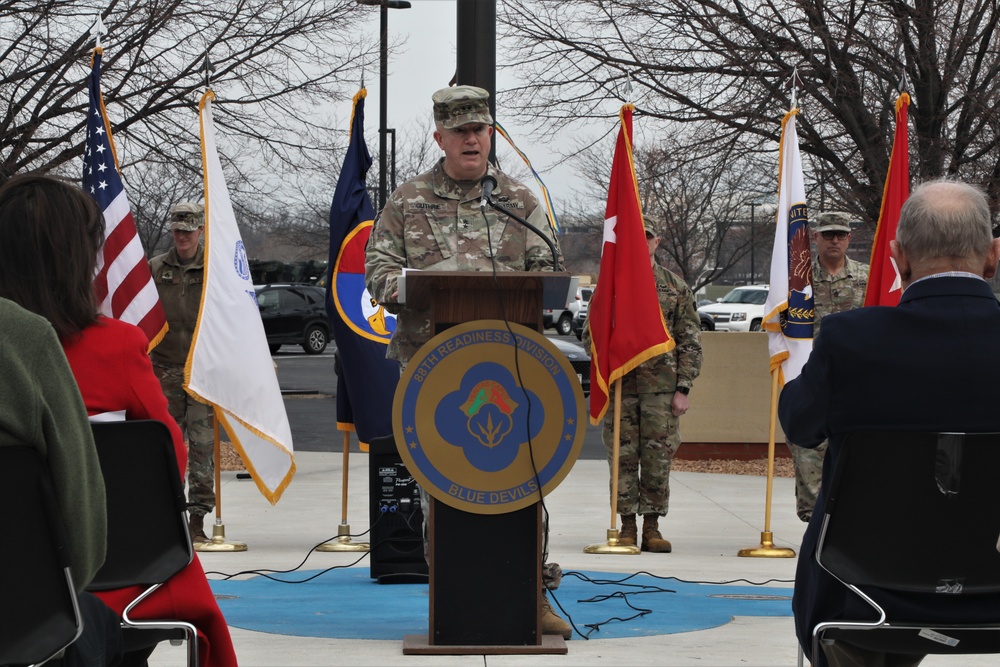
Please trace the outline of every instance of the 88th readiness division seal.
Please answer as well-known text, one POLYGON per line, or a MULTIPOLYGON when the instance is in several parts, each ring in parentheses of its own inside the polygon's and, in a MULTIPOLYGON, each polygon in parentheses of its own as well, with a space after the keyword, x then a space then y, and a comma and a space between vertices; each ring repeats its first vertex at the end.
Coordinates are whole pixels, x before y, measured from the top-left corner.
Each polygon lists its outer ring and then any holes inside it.
POLYGON ((396 389, 393 410, 393 426, 397 447, 407 469, 433 498, 460 510, 482 514, 502 514, 529 506, 554 489, 568 475, 582 448, 586 423, 584 400, 577 376, 566 358, 544 336, 524 326, 497 320, 478 320, 451 327, 422 346, 408 364, 396 389))

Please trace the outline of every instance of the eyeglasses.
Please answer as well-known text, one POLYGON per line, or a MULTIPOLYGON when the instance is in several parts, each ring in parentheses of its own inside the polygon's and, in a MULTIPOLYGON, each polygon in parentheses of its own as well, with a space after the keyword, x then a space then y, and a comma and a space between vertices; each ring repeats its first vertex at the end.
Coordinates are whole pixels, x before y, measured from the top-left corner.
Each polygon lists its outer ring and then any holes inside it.
POLYGON ((821 233, 823 238, 828 241, 835 239, 842 240, 846 239, 849 235, 849 232, 841 231, 823 231, 821 233))

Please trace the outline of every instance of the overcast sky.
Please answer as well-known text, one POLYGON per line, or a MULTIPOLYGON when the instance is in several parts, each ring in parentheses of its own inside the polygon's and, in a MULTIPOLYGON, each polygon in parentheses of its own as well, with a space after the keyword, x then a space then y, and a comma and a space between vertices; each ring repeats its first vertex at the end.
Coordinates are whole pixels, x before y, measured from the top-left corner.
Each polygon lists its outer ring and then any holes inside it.
MULTIPOLYGON (((390 51, 388 82, 388 126, 401 131, 414 128, 416 119, 430 118, 431 112, 431 96, 435 90, 447 86, 456 70, 456 0, 413 0, 411 9, 388 11, 388 26, 391 44, 395 39, 405 36, 406 41, 396 53, 390 51)), ((562 209, 562 202, 574 195, 573 173, 569 167, 559 165, 559 155, 552 148, 533 144, 526 135, 527 129, 514 115, 503 115, 502 111, 498 113, 500 121, 521 150, 526 153, 548 188, 559 213, 562 209)), ((368 92, 366 107, 366 135, 373 151, 378 148, 379 100, 379 71, 365 72, 365 81, 368 92)), ((367 27, 376 40, 379 33, 379 8, 372 7, 372 18, 367 27)), ((510 87, 513 80, 500 71, 497 75, 499 89, 510 87)), ((508 166, 510 158, 520 161, 514 153, 501 160, 501 166, 509 170, 514 166, 508 166)), ((506 140, 496 136, 496 144, 502 157, 506 140)), ((608 151, 613 151, 613 136, 609 141, 608 151)), ((526 178, 526 184, 535 187, 532 179, 526 178)))

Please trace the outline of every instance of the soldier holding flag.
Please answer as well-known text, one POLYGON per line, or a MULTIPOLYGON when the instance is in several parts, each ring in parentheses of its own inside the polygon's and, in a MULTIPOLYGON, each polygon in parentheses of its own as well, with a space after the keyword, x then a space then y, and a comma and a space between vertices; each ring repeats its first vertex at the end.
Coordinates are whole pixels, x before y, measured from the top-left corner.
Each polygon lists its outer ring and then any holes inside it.
POLYGON ((150 269, 167 317, 169 329, 161 344, 151 354, 153 365, 167 399, 170 413, 184 434, 188 444, 189 464, 188 495, 190 535, 193 543, 207 543, 209 539, 204 531, 204 516, 215 507, 214 474, 214 423, 212 407, 194 399, 184 390, 184 369, 191 346, 201 301, 205 262, 204 247, 200 242, 204 228, 204 206, 194 202, 181 202, 171 207, 169 223, 175 247, 150 259, 150 269))
MULTIPOLYGON (((822 318, 826 315, 861 307, 864 301, 869 271, 868 265, 849 258, 846 253, 850 240, 851 229, 848 214, 840 212, 822 212, 816 216, 813 230, 813 238, 817 252, 812 265, 812 278, 814 305, 813 336, 818 335, 822 318)), ((794 464, 796 507, 797 514, 804 523, 810 520, 820 488, 823 463, 827 447, 825 442, 815 448, 804 448, 788 441, 794 464)))
MULTIPOLYGON (((661 535, 658 519, 667 515, 669 503, 669 476, 674 455, 680 446, 679 419, 689 408, 689 392, 701 369, 703 358, 700 336, 700 325, 692 292, 682 278, 655 262, 655 252, 661 238, 647 227, 645 235, 662 315, 676 345, 669 352, 646 360, 621 378, 622 397, 619 445, 617 511, 622 521, 618 544, 634 547, 639 541, 636 513, 643 515, 641 551, 670 553, 673 545, 661 535)), ((609 411, 604 415, 603 440, 612 463, 614 414, 609 411)), ((590 327, 586 325, 583 340, 584 349, 591 349, 590 327)))

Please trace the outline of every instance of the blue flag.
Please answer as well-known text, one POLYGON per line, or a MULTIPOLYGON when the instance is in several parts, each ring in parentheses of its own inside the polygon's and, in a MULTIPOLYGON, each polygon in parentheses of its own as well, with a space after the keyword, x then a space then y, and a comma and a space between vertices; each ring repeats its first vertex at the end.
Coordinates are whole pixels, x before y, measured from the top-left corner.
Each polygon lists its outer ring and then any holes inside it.
POLYGON ((365 250, 376 213, 366 189, 365 178, 372 162, 363 134, 366 89, 362 88, 354 97, 350 141, 333 197, 330 213, 330 256, 328 271, 326 307, 338 350, 337 422, 339 431, 356 431, 360 442, 366 444, 374 438, 392 435, 392 403, 399 376, 399 364, 385 358, 386 348, 396 325, 395 318, 375 302, 365 286, 365 250))

